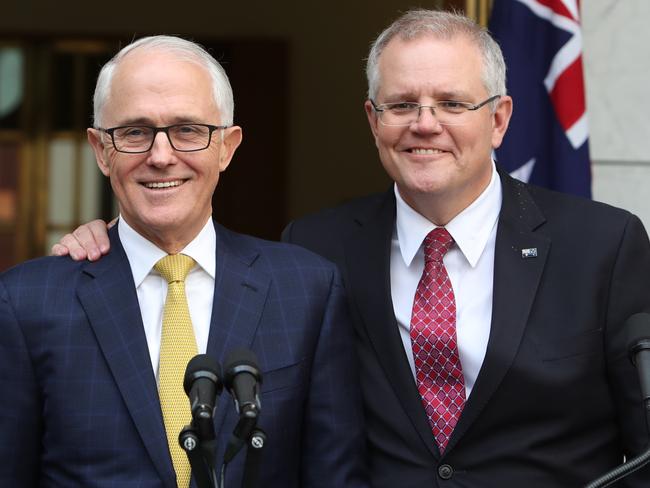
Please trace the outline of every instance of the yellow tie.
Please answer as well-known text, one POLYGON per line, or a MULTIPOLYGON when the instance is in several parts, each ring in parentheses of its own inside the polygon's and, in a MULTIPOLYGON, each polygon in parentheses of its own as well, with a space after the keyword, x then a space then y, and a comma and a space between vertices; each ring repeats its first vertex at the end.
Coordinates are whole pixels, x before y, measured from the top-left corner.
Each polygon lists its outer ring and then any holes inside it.
POLYGON ((183 388, 183 378, 188 361, 198 353, 185 292, 185 278, 196 262, 184 254, 167 255, 153 266, 169 284, 164 308, 159 365, 159 394, 169 448, 177 478, 178 488, 189 488, 191 469, 186 453, 179 445, 178 436, 182 428, 191 422, 189 402, 183 388))

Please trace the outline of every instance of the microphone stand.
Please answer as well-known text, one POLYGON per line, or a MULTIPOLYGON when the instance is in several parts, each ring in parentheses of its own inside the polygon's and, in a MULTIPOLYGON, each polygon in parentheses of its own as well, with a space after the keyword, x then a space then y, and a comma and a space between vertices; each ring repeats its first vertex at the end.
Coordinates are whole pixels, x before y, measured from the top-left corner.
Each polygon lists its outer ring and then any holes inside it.
POLYGON ((613 469, 585 486, 585 488, 604 488, 640 469, 650 462, 650 446, 645 451, 621 465, 613 469))
MULTIPOLYGON (((627 330, 628 352, 632 363, 636 368, 638 373, 646 419, 646 427, 650 430, 650 377, 648 373, 650 369, 650 313, 637 313, 627 319, 624 326, 627 330)), ((650 462, 650 445, 643 452, 588 484, 585 488, 604 488, 638 470, 650 462)))
POLYGON ((251 434, 247 447, 242 488, 256 488, 257 483, 262 452, 266 443, 267 437, 265 432, 258 428, 255 428, 251 434))
MULTIPOLYGON (((650 462, 650 445, 642 453, 611 470, 584 487, 587 488, 604 488, 618 481, 640 469, 650 462)), ((644 408, 646 415, 646 422, 649 432, 650 430, 650 400, 644 398, 644 408)))
POLYGON ((247 448, 246 459, 242 484, 242 488, 254 488, 257 484, 260 460, 263 449, 266 443, 267 437, 264 431, 256 426, 257 422, 257 409, 253 408, 250 410, 244 410, 241 417, 234 430, 226 449, 220 475, 221 488, 225 488, 225 475, 227 466, 246 444, 247 448))
POLYGON ((215 454, 215 440, 201 440, 194 426, 189 424, 179 433, 179 443, 186 453, 194 476, 197 484, 197 488, 219 488, 213 461, 215 454))

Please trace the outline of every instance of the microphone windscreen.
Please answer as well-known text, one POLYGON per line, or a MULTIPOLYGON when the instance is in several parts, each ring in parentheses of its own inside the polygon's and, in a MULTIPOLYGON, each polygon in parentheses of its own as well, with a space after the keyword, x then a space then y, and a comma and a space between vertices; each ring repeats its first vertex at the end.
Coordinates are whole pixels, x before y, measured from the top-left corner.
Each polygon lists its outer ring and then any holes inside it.
POLYGON ((239 373, 244 372, 251 374, 259 381, 261 381, 261 377, 256 355, 252 351, 245 349, 235 349, 229 353, 224 364, 224 383, 226 388, 230 389, 235 375, 239 373))
POLYGON ((628 318, 624 326, 626 330, 627 343, 628 351, 632 354, 639 346, 641 344, 647 343, 650 348, 650 313, 637 313, 628 318))
POLYGON ((236 349, 230 352, 227 357, 224 363, 224 369, 228 370, 240 365, 249 365, 253 366, 257 368, 257 359, 255 354, 251 351, 247 349, 236 349))
POLYGON ((198 377, 208 377, 217 384, 220 382, 221 374, 221 370, 216 360, 207 354, 200 354, 193 357, 187 364, 183 385, 186 392, 188 394, 194 380, 198 377))

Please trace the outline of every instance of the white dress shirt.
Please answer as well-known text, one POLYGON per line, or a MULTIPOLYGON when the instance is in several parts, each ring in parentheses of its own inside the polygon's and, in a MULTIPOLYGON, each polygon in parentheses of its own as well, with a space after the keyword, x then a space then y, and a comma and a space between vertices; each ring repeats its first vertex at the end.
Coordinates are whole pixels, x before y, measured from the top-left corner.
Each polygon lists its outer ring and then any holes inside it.
MULTIPOLYGON (((492 177, 488 186, 478 198, 445 226, 456 242, 443 258, 454 291, 457 312, 456 323, 459 352, 465 382, 466 398, 470 395, 485 356, 490 331, 492 307, 494 258, 497 224, 502 200, 501 183, 493 163, 492 177)), ((396 207, 396 221, 392 241, 390 267, 392 301, 405 351, 415 379, 415 372, 410 333, 410 325, 414 296, 424 268, 423 240, 435 225, 408 205, 401 197, 395 185, 396 207)))
MULTIPOLYGON (((121 217, 118 222, 118 233, 129 262, 135 284, 153 370, 157 379, 162 327, 162 315, 168 287, 167 282, 153 267, 162 258, 168 254, 139 234, 121 217)), ((189 273, 185 281, 185 286, 189 310, 197 344, 198 353, 206 353, 212 309, 215 279, 216 257, 216 235, 212 219, 208 219, 202 231, 180 252, 193 258, 197 264, 189 273)))

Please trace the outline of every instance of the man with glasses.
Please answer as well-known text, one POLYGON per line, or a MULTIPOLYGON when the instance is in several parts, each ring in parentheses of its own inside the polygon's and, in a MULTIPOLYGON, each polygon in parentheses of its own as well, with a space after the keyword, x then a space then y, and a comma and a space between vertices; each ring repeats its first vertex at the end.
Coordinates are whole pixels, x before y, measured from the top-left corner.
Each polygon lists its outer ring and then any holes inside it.
MULTIPOLYGON (((100 72, 95 93, 95 127, 87 130, 101 172, 109 178, 119 204, 119 222, 109 233, 111 253, 100 261, 80 263, 67 258, 50 257, 25 263, 0 275, 0 485, 4 487, 51 487, 189 488, 191 473, 187 455, 178 444, 179 431, 191 421, 190 404, 183 387, 186 364, 199 352, 222 362, 235 348, 255 352, 261 374, 259 426, 266 434, 266 445, 257 463, 259 487, 364 487, 363 433, 351 327, 338 272, 333 264, 297 246, 268 242, 231 232, 211 220, 211 199, 220 175, 228 166, 242 138, 242 129, 233 124, 233 99, 229 81, 221 66, 200 46, 176 37, 157 36, 142 39, 122 49, 100 72)), ((212 461, 218 470, 239 418, 230 398, 222 398, 214 417, 215 455, 212 461)), ((239 487, 246 475, 243 452, 230 463, 224 486, 239 487)))
MULTIPOLYGON (((636 371, 628 359, 623 324, 630 315, 650 309, 650 246, 644 228, 637 217, 615 208, 529 186, 511 178, 497 167, 490 156, 505 136, 514 102, 506 93, 504 61, 500 49, 486 31, 464 16, 443 12, 416 10, 405 13, 383 32, 373 44, 367 63, 369 95, 365 108, 381 162, 395 184, 387 193, 368 197, 292 222, 284 232, 284 239, 307 247, 337 263, 342 271, 354 322, 364 401, 371 477, 373 487, 544 488, 579 487, 644 449, 648 438, 636 371)), ((81 257, 98 258, 105 224, 96 222, 78 232, 80 243, 69 236, 63 242, 81 257)), ((646 467, 620 486, 649 487, 650 473, 646 467)))

